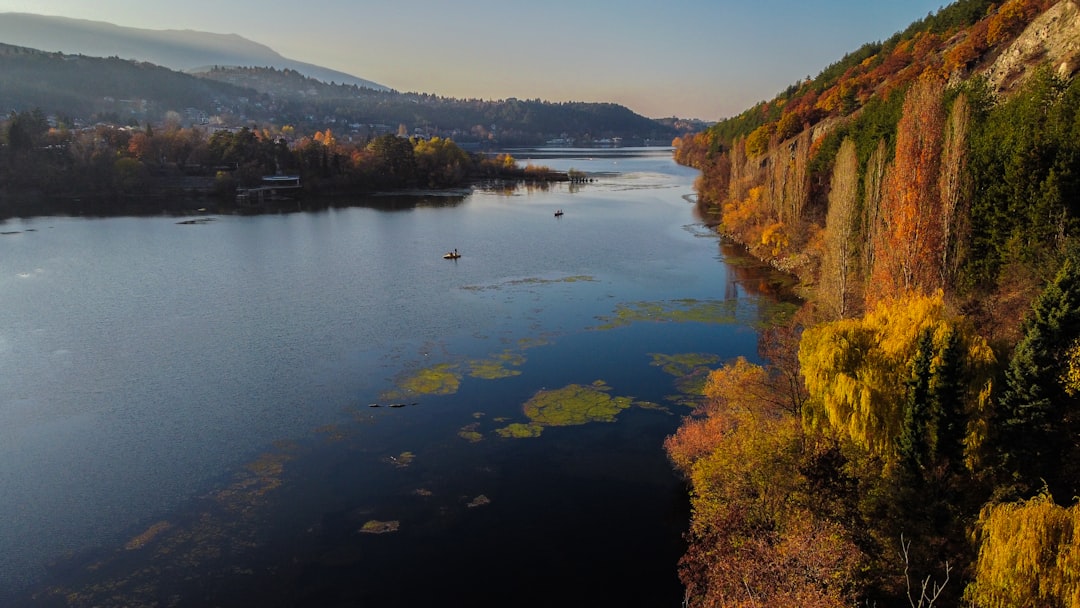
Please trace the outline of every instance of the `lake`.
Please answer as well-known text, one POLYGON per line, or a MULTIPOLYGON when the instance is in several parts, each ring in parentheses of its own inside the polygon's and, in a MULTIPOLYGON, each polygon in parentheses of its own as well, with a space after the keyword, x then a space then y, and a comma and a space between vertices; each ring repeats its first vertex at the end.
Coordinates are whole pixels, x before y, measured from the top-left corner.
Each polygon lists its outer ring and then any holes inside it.
POLYGON ((706 371, 741 355, 756 361, 759 327, 792 308, 769 293, 783 278, 742 258, 702 223, 693 205, 694 170, 678 166, 664 149, 513 150, 518 161, 587 172, 589 183, 360 198, 317 212, 176 217, 32 217, 0 223, 0 580, 0 605, 184 606, 679 605, 683 596, 676 569, 689 516, 686 489, 667 461, 661 443, 690 412, 706 371), (461 259, 442 258, 456 247, 461 259))

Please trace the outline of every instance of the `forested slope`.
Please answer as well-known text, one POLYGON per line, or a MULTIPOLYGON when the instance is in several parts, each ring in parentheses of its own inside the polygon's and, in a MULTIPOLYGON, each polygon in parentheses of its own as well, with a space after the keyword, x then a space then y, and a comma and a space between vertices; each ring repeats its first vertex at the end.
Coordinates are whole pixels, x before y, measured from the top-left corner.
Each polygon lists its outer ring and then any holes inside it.
POLYGON ((719 230, 802 280, 807 303, 792 326, 770 330, 763 339, 764 368, 740 360, 713 372, 706 387, 708 401, 667 442, 669 456, 691 485, 694 513, 681 570, 690 606, 1080 606, 1080 275, 1080 80, 1074 78, 1080 55, 1080 7, 1074 0, 959 0, 882 43, 867 44, 806 82, 678 144, 677 159, 700 169, 699 202, 719 230))

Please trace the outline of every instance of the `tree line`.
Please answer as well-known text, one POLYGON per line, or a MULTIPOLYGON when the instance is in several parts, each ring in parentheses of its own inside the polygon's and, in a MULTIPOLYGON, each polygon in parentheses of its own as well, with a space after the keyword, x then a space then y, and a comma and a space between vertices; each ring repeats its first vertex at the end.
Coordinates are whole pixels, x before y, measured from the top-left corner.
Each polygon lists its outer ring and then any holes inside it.
MULTIPOLYGON (((1080 606, 1080 352, 1080 163, 1080 81, 1041 67, 1014 93, 999 96, 983 78, 948 79, 972 44, 1008 39, 1050 5, 1014 0, 993 8, 962 35, 929 19, 888 50, 883 45, 831 72, 839 106, 813 102, 820 116, 788 131, 777 121, 723 126, 679 142, 676 158, 703 170, 697 188, 702 209, 719 231, 744 244, 756 255, 800 276, 806 303, 792 324, 763 333, 760 366, 740 358, 709 374, 705 403, 665 442, 669 457, 690 484, 693 517, 680 570, 689 606, 901 606, 966 605, 978 607, 1080 606), (899 78, 879 81, 867 98, 853 82, 845 99, 842 72, 856 79, 891 60, 878 54, 907 49, 899 78), (958 46, 934 46, 946 38, 958 46)), ((780 104, 786 111, 802 102, 793 95, 780 104)))
POLYGON ((23 214, 46 209, 50 203, 76 198, 123 202, 125 212, 159 213, 164 205, 176 205, 176 199, 195 199, 203 207, 207 197, 222 211, 231 208, 237 189, 259 186, 264 176, 286 174, 300 176, 305 196, 329 196, 411 188, 439 189, 463 186, 481 178, 546 181, 568 178, 541 166, 519 166, 514 158, 505 154, 492 157, 464 152, 453 140, 436 137, 428 139, 384 135, 359 143, 340 143, 329 129, 298 138, 293 128, 220 130, 211 134, 200 128, 183 128, 175 124, 154 130, 150 125, 137 129, 103 126, 78 131, 50 128, 42 111, 14 112, 0 123, 0 167, 0 189, 9 207, 17 205, 23 214))

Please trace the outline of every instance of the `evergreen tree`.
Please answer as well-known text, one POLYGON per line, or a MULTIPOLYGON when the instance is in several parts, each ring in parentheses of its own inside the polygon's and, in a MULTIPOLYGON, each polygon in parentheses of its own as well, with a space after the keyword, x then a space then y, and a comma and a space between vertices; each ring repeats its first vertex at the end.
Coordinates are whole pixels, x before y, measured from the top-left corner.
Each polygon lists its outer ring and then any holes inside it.
POLYGON ((1055 277, 1034 302, 1031 313, 1024 323, 1024 336, 1015 348, 1005 374, 1006 389, 1000 400, 1000 418, 997 427, 997 452, 1001 481, 1023 497, 1032 496, 1045 483, 1052 495, 1070 497, 1080 494, 1080 468, 1074 461, 1079 455, 1077 433, 1080 429, 1080 400, 1067 389, 1069 351, 1080 336, 1080 268, 1074 258, 1066 260, 1055 277))

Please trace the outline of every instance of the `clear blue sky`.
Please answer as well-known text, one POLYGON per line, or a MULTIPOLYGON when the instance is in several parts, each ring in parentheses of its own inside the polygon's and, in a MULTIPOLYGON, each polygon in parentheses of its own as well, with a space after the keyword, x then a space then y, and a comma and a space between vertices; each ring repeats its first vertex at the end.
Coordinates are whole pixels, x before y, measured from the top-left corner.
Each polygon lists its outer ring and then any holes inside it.
POLYGON ((516 0, 212 0, 0 0, 0 10, 66 16, 150 29, 189 29, 238 35, 269 46, 286 57, 342 71, 400 90, 464 98, 615 102, 651 118, 673 116, 714 120, 734 115, 805 77, 817 75, 823 68, 867 42, 883 40, 946 4, 944 0, 674 0, 659 3, 636 0, 552 0, 523 2, 516 0))

